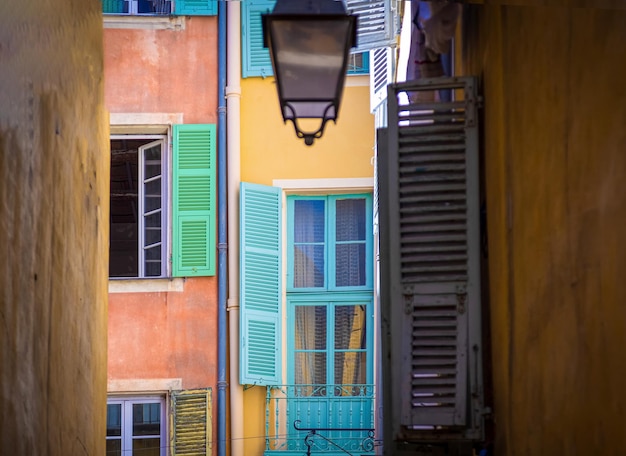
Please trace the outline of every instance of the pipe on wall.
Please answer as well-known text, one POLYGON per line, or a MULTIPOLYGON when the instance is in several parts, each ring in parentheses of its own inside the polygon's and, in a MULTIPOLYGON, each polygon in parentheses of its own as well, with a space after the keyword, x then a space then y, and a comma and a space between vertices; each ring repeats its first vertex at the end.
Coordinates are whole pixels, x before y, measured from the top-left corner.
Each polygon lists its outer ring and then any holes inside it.
POLYGON ((240 140, 241 58, 241 10, 239 1, 219 2, 227 4, 227 47, 228 51, 226 99, 227 107, 228 183, 228 237, 230 241, 228 251, 228 309, 229 331, 230 408, 231 456, 244 456, 243 423, 243 386, 239 384, 239 268, 239 197, 240 175, 240 152, 241 144, 240 140))
POLYGON ((227 188, 226 121, 225 91, 226 79, 226 13, 225 2, 218 2, 218 118, 217 131, 218 161, 217 165, 218 177, 217 181, 218 189, 218 261, 217 269, 218 279, 218 368, 217 395, 218 437, 217 448, 218 456, 226 456, 226 425, 227 421, 226 412, 226 395, 227 381, 226 370, 227 348, 227 313, 226 309, 227 301, 227 276, 226 272, 227 262, 227 188))

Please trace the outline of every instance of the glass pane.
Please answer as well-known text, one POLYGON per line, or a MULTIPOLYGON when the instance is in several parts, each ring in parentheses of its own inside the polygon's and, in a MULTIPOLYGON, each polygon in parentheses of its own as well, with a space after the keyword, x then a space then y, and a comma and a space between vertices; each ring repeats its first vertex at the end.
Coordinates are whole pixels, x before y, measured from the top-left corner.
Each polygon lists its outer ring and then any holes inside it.
POLYGON ((352 243, 348 244, 336 244, 336 262, 335 281, 337 287, 356 286, 362 286, 366 284, 366 247, 364 243, 352 243))
POLYGON ((120 456, 122 455, 121 446, 121 439, 107 439, 106 442, 106 456, 120 456))
POLYGON ((162 214, 159 210, 159 212, 152 214, 149 216, 145 217, 145 236, 144 245, 147 246, 160 242, 161 242, 161 220, 162 214))
POLYGON ((326 316, 326 306, 295 306, 295 346, 296 350, 326 350, 326 329, 327 325, 326 316))
POLYGON ((361 198, 357 199, 336 200, 336 238, 338 242, 344 241, 365 240, 366 226, 366 210, 365 199, 361 198))
POLYGON ((139 404, 133 404, 133 436, 160 435, 160 403, 141 403, 139 404))
POLYGON ((162 207, 161 186, 161 178, 156 178, 153 180, 145 183, 144 188, 145 192, 144 197, 144 213, 150 212, 156 209, 160 209, 162 207))
POLYGON ((295 384, 304 384, 308 385, 317 384, 327 384, 326 367, 326 361, 327 357, 325 352, 299 352, 295 354, 295 384))
POLYGON ((324 287, 325 266, 324 257, 324 245, 296 245, 294 248, 293 264, 294 272, 293 270, 294 281, 293 286, 297 288, 324 287))
POLYGON ((366 348, 366 306, 339 306, 335 307, 335 350, 360 350, 366 348))
MULTIPOLYGON (((353 385, 366 383, 366 352, 336 352, 334 357, 335 367, 334 372, 335 376, 334 381, 336 385, 353 385)), ((340 395, 351 395, 356 394, 349 388, 342 388, 340 395)))
POLYGON ((151 438, 147 439, 133 439, 133 449, 132 456, 160 456, 161 452, 160 448, 161 444, 160 438, 151 438))
POLYGON ((325 238, 325 225, 324 221, 325 205, 325 200, 294 200, 294 243, 315 243, 324 242, 325 238))
POLYGON ((107 404, 107 436, 121 436, 121 404, 107 404))

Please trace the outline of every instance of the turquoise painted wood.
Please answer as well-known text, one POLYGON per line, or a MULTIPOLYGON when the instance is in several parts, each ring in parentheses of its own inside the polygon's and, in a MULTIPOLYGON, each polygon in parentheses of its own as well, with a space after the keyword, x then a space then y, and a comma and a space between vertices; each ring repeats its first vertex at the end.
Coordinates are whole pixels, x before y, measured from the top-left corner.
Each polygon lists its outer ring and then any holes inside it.
POLYGON ((240 229, 241 281, 240 285, 241 325, 240 383, 247 384, 267 385, 281 383, 281 340, 282 314, 281 309, 282 283, 282 268, 281 261, 282 253, 281 190, 277 188, 246 183, 242 183, 240 194, 240 229))
POLYGON ((172 270, 175 277, 214 275, 216 268, 215 261, 216 219, 215 196, 216 153, 214 124, 195 124, 193 125, 174 125, 173 130, 173 234, 172 270))
POLYGON ((261 15, 272 11, 275 4, 275 0, 247 0, 241 3, 242 53, 242 75, 244 78, 258 76, 265 77, 273 75, 269 49, 263 47, 263 36, 261 15))
POLYGON ((211 16, 217 14, 217 10, 218 0, 176 0, 174 14, 179 15, 211 16))

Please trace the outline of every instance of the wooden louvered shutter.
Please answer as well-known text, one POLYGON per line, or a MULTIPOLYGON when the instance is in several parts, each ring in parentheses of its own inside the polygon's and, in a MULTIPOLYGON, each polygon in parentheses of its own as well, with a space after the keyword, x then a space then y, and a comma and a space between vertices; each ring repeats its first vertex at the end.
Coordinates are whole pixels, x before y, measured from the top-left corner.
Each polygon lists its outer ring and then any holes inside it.
POLYGON ((387 85, 393 82, 393 50, 387 47, 370 50, 370 111, 373 112, 387 98, 387 85))
POLYGON ((216 229, 215 206, 215 124, 196 124, 194 125, 174 125, 173 132, 173 270, 173 276, 206 276, 215 274, 215 233, 216 229))
POLYGON ((357 25, 357 47, 351 52, 360 52, 386 46, 394 45, 395 33, 393 25, 394 17, 391 4, 393 0, 344 0, 349 14, 354 14, 358 16, 357 25))
POLYGON ((383 211, 381 209, 381 271, 384 313, 390 322, 391 403, 396 405, 396 422, 407 429, 423 426, 474 426, 472 414, 468 408, 471 392, 473 412, 481 406, 480 328, 479 189, 477 125, 475 83, 473 78, 442 79, 423 83, 416 81, 390 85, 388 94, 389 121, 387 147, 383 147, 379 159, 381 166, 380 182, 383 211), (409 101, 417 91, 440 88, 464 91, 463 99, 455 102, 413 103, 409 101))
POLYGON ((241 3, 242 13, 242 77, 247 77, 260 76, 265 77, 273 75, 273 71, 270 56, 269 49, 263 46, 263 35, 261 15, 272 11, 275 5, 275 0, 246 0, 241 3))
POLYGON ((175 0, 175 15, 195 15, 197 16, 212 15, 217 15, 217 4, 218 0, 175 0))
POLYGON ((175 391, 171 393, 170 422, 170 434, 171 456, 195 455, 212 455, 211 389, 206 389, 175 391))
POLYGON ((281 378, 280 361, 280 340, 282 316, 281 308, 282 272, 281 257, 281 192, 279 188, 241 183, 241 202, 240 233, 241 243, 240 251, 241 257, 240 291, 241 309, 241 328, 240 383, 247 384, 267 385, 280 383, 281 378))

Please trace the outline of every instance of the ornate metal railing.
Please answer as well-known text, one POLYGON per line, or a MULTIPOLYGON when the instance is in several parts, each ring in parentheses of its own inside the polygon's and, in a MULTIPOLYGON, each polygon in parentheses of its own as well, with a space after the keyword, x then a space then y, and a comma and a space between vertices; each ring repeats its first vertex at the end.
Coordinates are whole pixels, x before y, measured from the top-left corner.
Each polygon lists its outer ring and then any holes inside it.
POLYGON ((267 388, 266 405, 266 455, 281 452, 301 452, 306 455, 329 453, 355 455, 363 455, 374 454, 374 385, 364 385, 275 385, 267 388))

